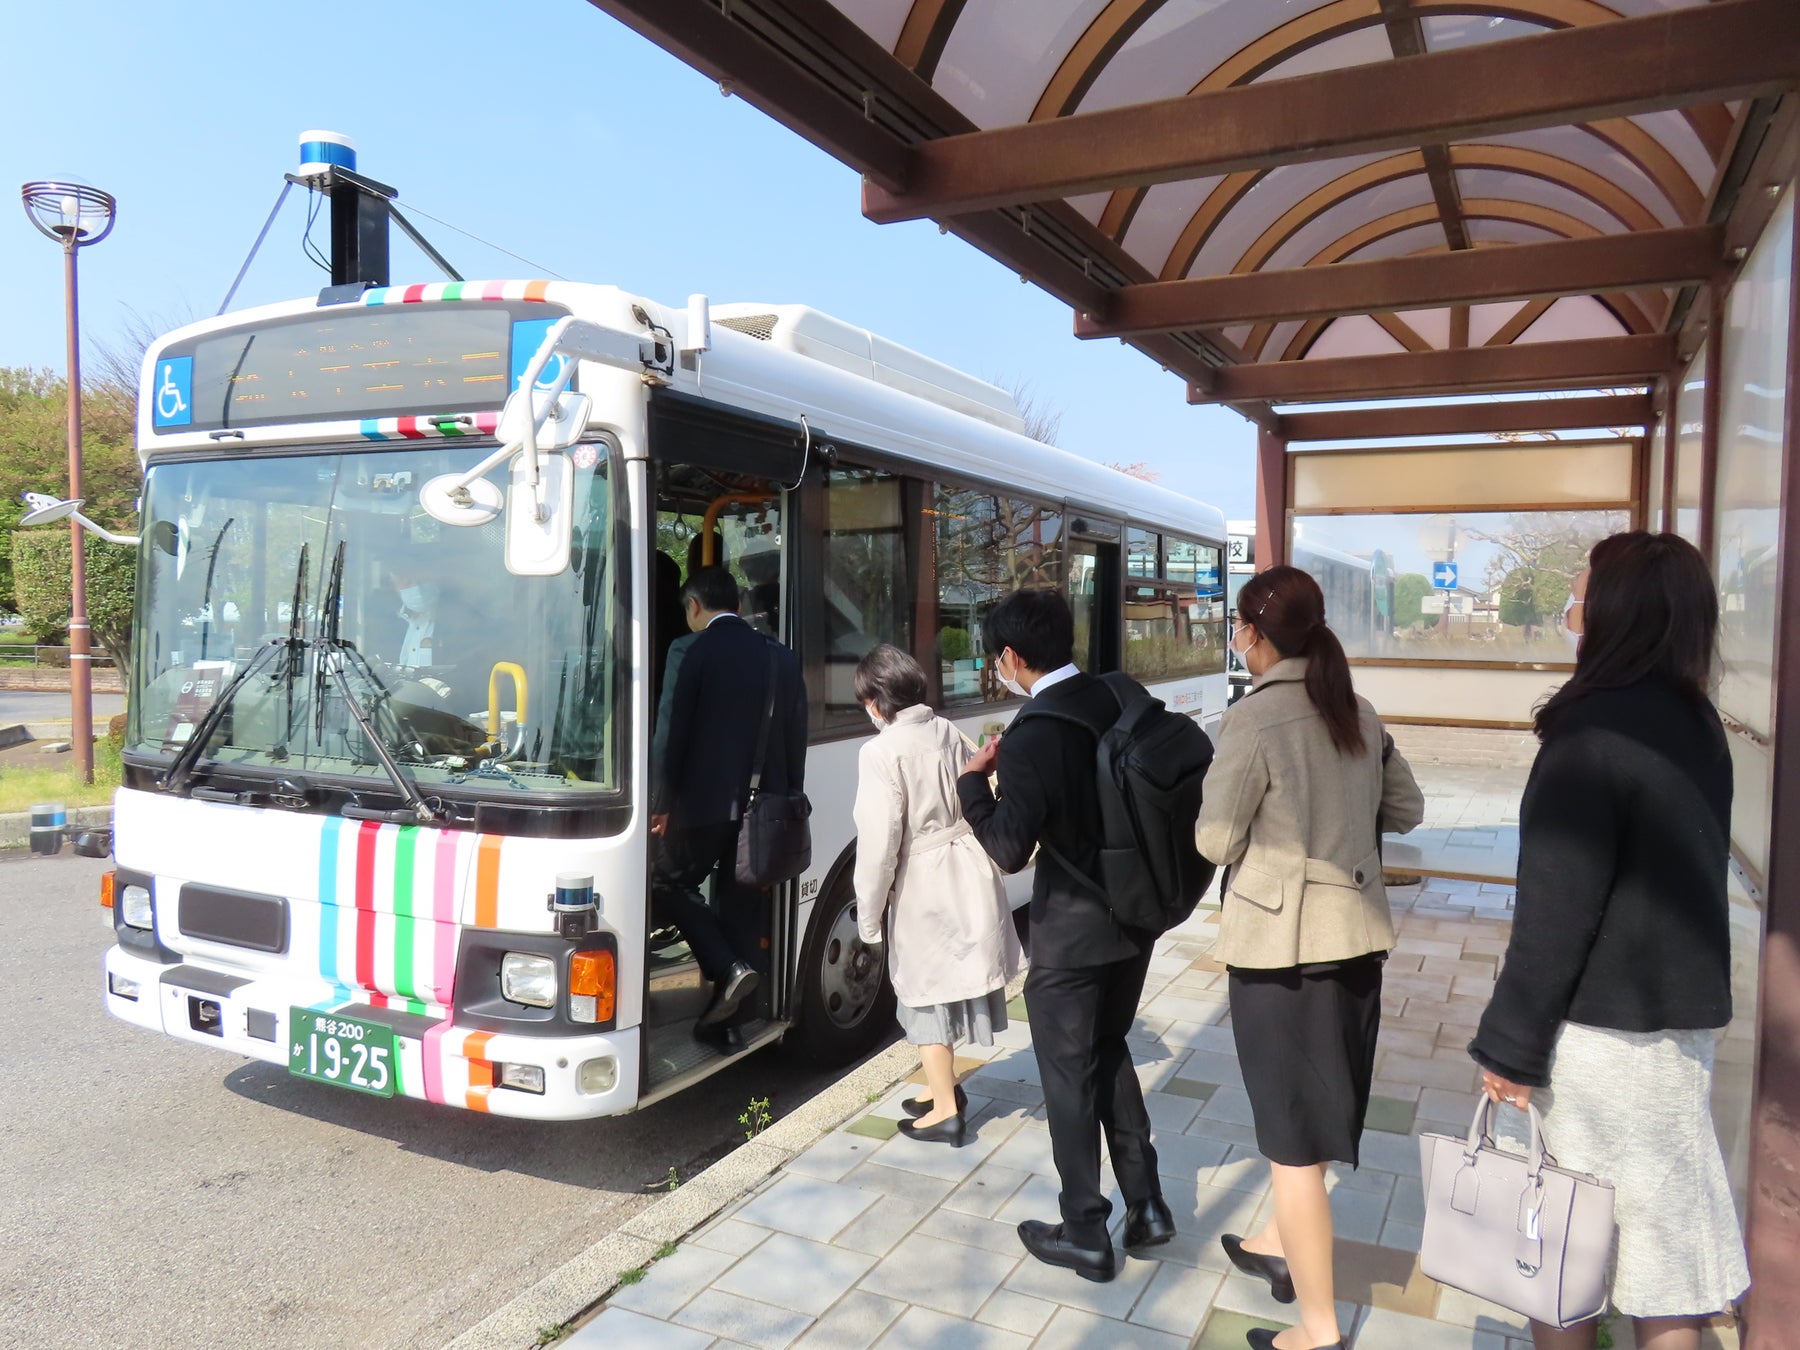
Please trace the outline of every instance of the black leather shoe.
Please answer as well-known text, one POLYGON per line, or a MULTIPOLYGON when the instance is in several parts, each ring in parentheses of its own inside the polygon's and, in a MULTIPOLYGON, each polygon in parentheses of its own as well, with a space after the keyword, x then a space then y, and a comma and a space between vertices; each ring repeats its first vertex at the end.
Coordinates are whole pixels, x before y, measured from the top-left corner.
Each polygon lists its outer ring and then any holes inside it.
POLYGON ((755 992, 761 982, 758 974, 746 964, 739 962, 732 966, 715 986, 712 1000, 696 1022, 696 1027, 712 1027, 727 1022, 745 999, 755 992))
POLYGON ((897 1125, 898 1132, 906 1137, 924 1142, 945 1142, 956 1148, 962 1147, 966 1141, 967 1132, 966 1117, 960 1112, 930 1126, 920 1126, 915 1119, 900 1120, 897 1125))
MULTIPOLYGON (((1247 1341, 1252 1350, 1274 1350, 1274 1338, 1281 1333, 1261 1328, 1253 1328, 1246 1332, 1247 1341)), ((1347 1350, 1347 1343, 1341 1338, 1326 1345, 1312 1348, 1314 1350, 1347 1350)))
POLYGON ((1249 1252, 1243 1248, 1241 1236, 1226 1233, 1220 1238, 1223 1249, 1234 1266, 1242 1272, 1269 1281, 1272 1296, 1277 1302, 1285 1304, 1294 1302, 1296 1296, 1288 1264, 1285 1259, 1249 1252))
MULTIPOLYGON (((901 1101, 902 1108, 907 1114, 915 1119, 929 1113, 936 1105, 930 1097, 923 1100, 908 1098, 901 1101)), ((960 1084, 954 1087, 954 1103, 959 1114, 967 1111, 968 1102, 966 1094, 960 1084)))
POLYGON ((1110 1282, 1117 1274, 1115 1254, 1109 1241, 1099 1248, 1081 1247, 1065 1237, 1064 1226, 1028 1220, 1020 1223, 1017 1229, 1020 1239, 1030 1254, 1046 1264, 1070 1269, 1085 1279, 1096 1282, 1110 1282))
POLYGON ((735 1025, 719 1026, 696 1026, 693 1031, 694 1039, 713 1048, 722 1055, 734 1055, 744 1050, 747 1044, 741 1028, 735 1025))
POLYGON ((1156 1196, 1140 1204, 1129 1206, 1126 1212, 1126 1221, 1122 1236, 1122 1244, 1129 1252, 1166 1244, 1177 1233, 1172 1214, 1161 1196, 1156 1196))

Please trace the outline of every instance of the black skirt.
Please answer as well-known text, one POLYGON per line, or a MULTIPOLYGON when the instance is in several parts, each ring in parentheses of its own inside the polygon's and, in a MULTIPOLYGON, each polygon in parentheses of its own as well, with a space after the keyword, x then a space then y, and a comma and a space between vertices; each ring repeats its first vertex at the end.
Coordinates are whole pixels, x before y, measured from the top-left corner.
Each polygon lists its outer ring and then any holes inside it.
POLYGON ((1340 963, 1269 970, 1230 968, 1228 985, 1231 1016, 1240 1066, 1253 1113, 1258 1148, 1271 1162, 1300 1167, 1332 1161, 1358 1164, 1361 1134, 1370 1096, 1380 1020, 1383 952, 1340 963))

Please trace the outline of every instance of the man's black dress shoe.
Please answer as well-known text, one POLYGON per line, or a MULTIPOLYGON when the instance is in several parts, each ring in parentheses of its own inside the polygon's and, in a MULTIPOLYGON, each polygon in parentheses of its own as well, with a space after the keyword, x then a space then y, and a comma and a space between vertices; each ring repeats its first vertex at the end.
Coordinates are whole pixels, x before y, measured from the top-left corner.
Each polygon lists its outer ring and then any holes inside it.
POLYGON ((906 1137, 924 1142, 945 1142, 956 1148, 961 1148, 966 1141, 967 1129, 965 1115, 960 1110, 956 1114, 930 1126, 919 1126, 916 1119, 901 1120, 897 1124, 898 1132, 906 1137))
MULTIPOLYGON (((1273 1350, 1275 1337, 1281 1333, 1261 1328, 1253 1328, 1246 1332, 1247 1343, 1255 1350, 1273 1350)), ((1312 1350, 1347 1350, 1347 1343, 1341 1338, 1326 1345, 1315 1347, 1312 1350)))
MULTIPOLYGON (((923 1100, 908 1098, 901 1101, 902 1108, 910 1117, 917 1118, 929 1113, 936 1104, 930 1097, 923 1100)), ((958 1113, 966 1112, 968 1103, 966 1094, 960 1084, 954 1087, 954 1101, 958 1113)))
POLYGON ((1234 1266, 1244 1273, 1267 1280, 1270 1284, 1272 1297, 1279 1303, 1293 1303, 1296 1297, 1287 1260, 1280 1258, 1254 1253, 1244 1249, 1241 1238, 1234 1234, 1225 1234, 1220 1238, 1223 1249, 1234 1266))
POLYGON ((693 1032, 695 1040, 711 1047, 723 1055, 732 1055, 743 1051, 747 1045, 741 1027, 736 1025, 716 1026, 696 1025, 693 1032))
POLYGON ((1070 1269, 1085 1279, 1097 1282, 1109 1282, 1116 1276, 1116 1258, 1110 1242, 1099 1248, 1081 1247, 1067 1238, 1063 1226, 1028 1220, 1020 1223, 1017 1229, 1020 1239, 1030 1254, 1044 1263, 1070 1269))
POLYGON ((760 981, 758 974, 746 964, 739 962, 734 964, 716 984, 711 1002, 697 1020, 696 1027, 713 1027, 728 1021, 742 1002, 758 988, 760 981))
POLYGON ((1176 1232, 1172 1214, 1161 1196, 1127 1207, 1122 1243, 1128 1252, 1162 1245, 1172 1239, 1176 1232))

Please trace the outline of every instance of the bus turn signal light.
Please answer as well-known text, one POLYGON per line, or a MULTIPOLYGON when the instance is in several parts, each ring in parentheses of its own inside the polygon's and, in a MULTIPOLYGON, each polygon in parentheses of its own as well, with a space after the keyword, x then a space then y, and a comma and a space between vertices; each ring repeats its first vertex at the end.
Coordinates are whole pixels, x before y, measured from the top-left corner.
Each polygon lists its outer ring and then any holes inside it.
POLYGON ((591 1023, 609 1022, 614 1018, 616 1006, 616 957, 610 950, 576 952, 571 956, 569 969, 570 1015, 572 1020, 591 1023))
POLYGON ((99 902, 102 907, 110 910, 114 907, 116 872, 109 870, 101 875, 99 887, 99 902))

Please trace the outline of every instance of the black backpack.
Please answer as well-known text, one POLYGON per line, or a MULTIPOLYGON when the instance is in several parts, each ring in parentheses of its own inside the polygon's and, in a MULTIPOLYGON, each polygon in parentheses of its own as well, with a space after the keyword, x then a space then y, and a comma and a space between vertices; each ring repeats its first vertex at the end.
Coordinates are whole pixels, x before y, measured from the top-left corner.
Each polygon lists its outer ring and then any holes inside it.
POLYGON ((1121 923, 1161 934, 1189 917, 1213 878, 1216 867, 1199 854, 1194 838, 1204 778, 1213 757, 1213 743, 1190 716, 1171 711, 1131 677, 1117 672, 1099 676, 1120 704, 1119 717, 1104 729, 1064 711, 1030 705, 1014 719, 1051 718, 1079 727, 1097 738, 1096 769, 1102 829, 1099 878, 1086 876, 1046 840, 1039 847, 1105 900, 1121 923))

